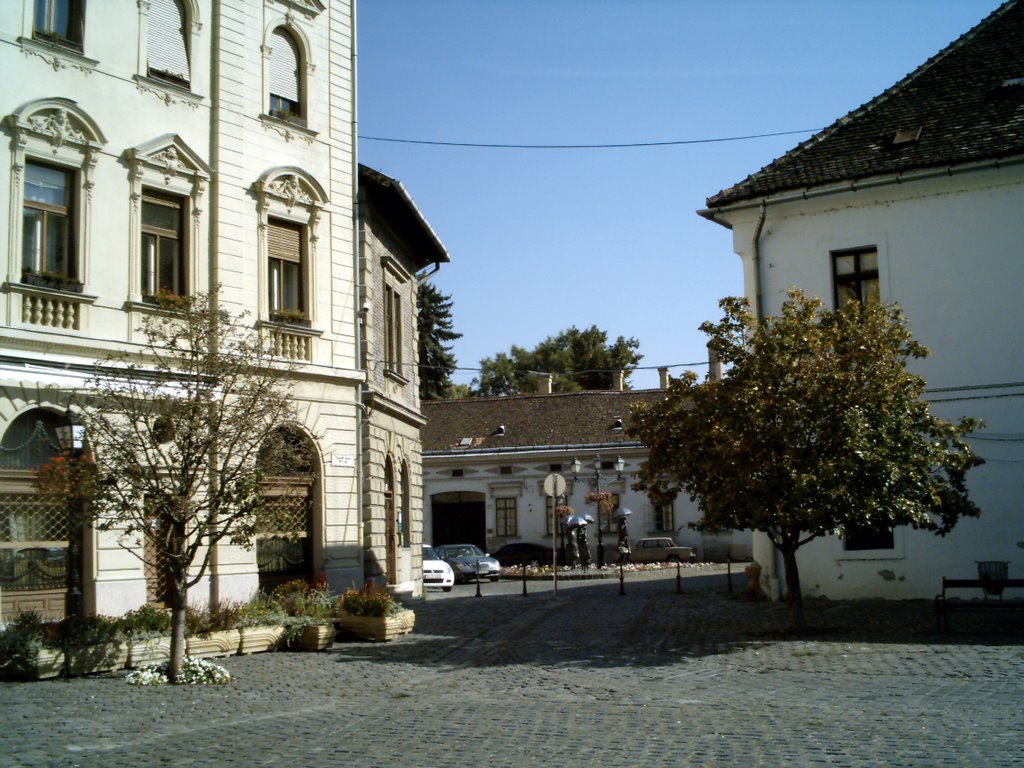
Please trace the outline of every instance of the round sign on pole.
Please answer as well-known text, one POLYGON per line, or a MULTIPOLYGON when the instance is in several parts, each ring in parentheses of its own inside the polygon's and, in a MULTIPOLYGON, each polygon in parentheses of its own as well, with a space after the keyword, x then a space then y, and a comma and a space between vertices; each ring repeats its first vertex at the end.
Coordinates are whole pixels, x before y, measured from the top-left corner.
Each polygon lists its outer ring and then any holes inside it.
POLYGON ((557 497, 563 495, 566 489, 566 481, 564 477, 557 473, 551 473, 545 479, 543 486, 546 495, 553 497, 557 497))

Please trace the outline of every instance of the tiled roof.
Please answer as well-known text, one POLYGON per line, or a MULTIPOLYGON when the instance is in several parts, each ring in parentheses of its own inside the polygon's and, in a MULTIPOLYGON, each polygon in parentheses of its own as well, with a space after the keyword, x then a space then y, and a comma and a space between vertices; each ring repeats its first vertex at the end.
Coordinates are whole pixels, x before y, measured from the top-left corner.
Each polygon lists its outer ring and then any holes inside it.
POLYGON ((622 419, 625 428, 630 424, 630 406, 637 402, 657 402, 665 397, 665 390, 590 391, 562 394, 540 394, 421 402, 422 410, 428 422, 421 432, 423 452, 460 451, 541 446, 587 445, 634 441, 626 436, 624 430, 614 431, 615 419, 622 419), (503 425, 503 436, 496 434, 503 425))
POLYGON ((773 193, 908 171, 998 159, 1024 153, 1024 43, 1024 2, 1010 0, 971 30, 885 92, 741 182, 707 199, 709 209, 773 193), (917 140, 894 142, 897 132, 907 132, 910 138, 920 129, 917 140))

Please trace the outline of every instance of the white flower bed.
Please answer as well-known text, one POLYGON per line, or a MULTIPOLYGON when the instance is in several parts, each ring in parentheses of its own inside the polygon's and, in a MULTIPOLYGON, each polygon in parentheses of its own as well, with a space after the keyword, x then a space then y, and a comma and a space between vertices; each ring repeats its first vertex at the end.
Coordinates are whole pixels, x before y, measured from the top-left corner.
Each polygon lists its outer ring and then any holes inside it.
MULTIPOLYGON (((177 684, 185 685, 199 685, 226 684, 232 681, 232 677, 226 669, 206 659, 200 659, 185 655, 177 684)), ((157 664, 151 664, 129 673, 126 678, 127 682, 131 685, 144 686, 168 684, 167 672, 169 668, 169 662, 157 664)))

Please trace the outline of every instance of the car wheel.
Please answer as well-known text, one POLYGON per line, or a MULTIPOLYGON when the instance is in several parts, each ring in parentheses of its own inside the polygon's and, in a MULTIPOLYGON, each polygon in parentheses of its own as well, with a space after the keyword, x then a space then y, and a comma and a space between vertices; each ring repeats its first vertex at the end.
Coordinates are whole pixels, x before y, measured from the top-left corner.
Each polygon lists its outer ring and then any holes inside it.
POLYGON ((499 581, 500 576, 493 576, 489 577, 491 582, 495 582, 499 581))
POLYGON ((445 592, 451 592, 453 588, 452 586, 445 586, 441 589, 445 592))

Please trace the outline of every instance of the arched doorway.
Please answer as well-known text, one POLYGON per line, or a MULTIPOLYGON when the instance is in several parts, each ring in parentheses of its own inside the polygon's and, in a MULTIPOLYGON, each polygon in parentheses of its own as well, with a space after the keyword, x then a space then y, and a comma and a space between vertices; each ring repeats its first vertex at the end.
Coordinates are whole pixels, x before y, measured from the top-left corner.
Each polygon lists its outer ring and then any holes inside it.
POLYGON ((397 533, 395 481, 394 464, 389 456, 385 462, 384 485, 384 495, 386 542, 386 572, 388 584, 395 584, 397 580, 397 533))
POLYGON ((36 472, 40 466, 60 454, 55 429, 65 423, 64 417, 42 409, 33 409, 17 417, 9 426, 0 440, 0 587, 4 617, 19 611, 36 611, 47 617, 56 618, 64 615, 64 604, 67 587, 67 558, 69 523, 68 499, 39 493, 35 486, 36 472))
POLYGON ((315 455, 312 447, 304 435, 294 429, 283 429, 279 435, 289 446, 291 461, 263 485, 263 513, 256 538, 256 556, 260 589, 268 593, 284 582, 298 578, 310 579, 314 572, 314 522, 316 480, 315 455))
POLYGON ((432 544, 437 545, 452 543, 471 543, 486 549, 486 509, 484 492, 448 492, 432 495, 431 500, 432 524, 432 544))

